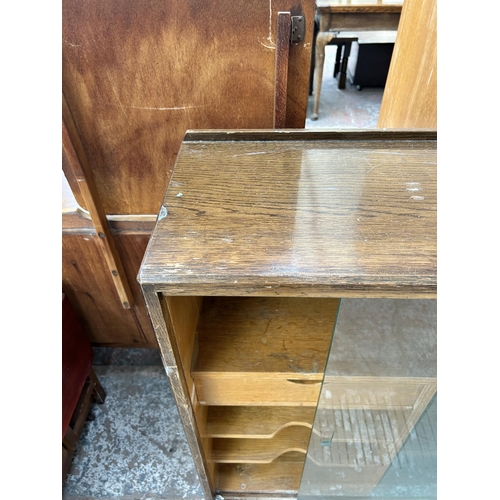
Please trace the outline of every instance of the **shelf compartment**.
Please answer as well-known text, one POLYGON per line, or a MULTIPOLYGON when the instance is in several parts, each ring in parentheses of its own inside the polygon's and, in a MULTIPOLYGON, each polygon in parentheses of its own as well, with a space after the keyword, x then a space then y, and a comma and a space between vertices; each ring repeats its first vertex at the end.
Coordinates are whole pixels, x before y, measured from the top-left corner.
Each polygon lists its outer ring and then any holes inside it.
POLYGON ((219 438, 213 440, 212 451, 212 461, 216 463, 271 463, 282 455, 293 451, 303 453, 303 459, 305 460, 311 432, 311 429, 301 426, 291 426, 280 431, 275 437, 268 439, 259 439, 219 438))
POLYGON ((260 406, 309 406, 316 407, 321 389, 321 380, 305 384, 300 380, 284 380, 269 378, 254 378, 250 377, 243 379, 227 376, 201 377, 196 379, 196 390, 200 405, 222 405, 233 406, 238 405, 249 406, 253 405, 260 406))
POLYGON ((237 377, 250 374, 254 377, 261 375, 271 375, 283 378, 308 378, 321 380, 326 363, 338 307, 339 299, 281 297, 205 297, 198 326, 198 356, 193 370, 193 376, 199 376, 204 373, 220 373, 237 377))
POLYGON ((311 430, 315 414, 315 407, 256 407, 234 406, 229 407, 211 406, 208 410, 206 429, 206 436, 213 438, 241 438, 268 439, 273 437, 282 430, 290 426, 303 426, 311 430))
POLYGON ((339 303, 338 299, 282 297, 205 297, 198 324, 197 349, 191 374, 195 383, 200 404, 215 405, 284 405, 315 406, 318 399, 339 303))
POLYGON ((273 462, 269 464, 250 464, 246 463, 234 464, 219 464, 218 469, 217 490, 221 491, 225 494, 237 493, 242 494, 257 494, 290 495, 297 494, 304 466, 304 454, 292 452, 283 455, 273 462))

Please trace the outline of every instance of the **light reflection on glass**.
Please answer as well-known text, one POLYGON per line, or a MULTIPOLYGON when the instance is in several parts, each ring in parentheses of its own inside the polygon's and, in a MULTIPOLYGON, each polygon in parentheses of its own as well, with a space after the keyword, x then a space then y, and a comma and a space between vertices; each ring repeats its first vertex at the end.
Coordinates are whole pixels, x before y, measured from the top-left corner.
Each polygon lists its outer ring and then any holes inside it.
POLYGON ((298 500, 339 497, 360 499, 365 498, 431 499, 436 498, 436 306, 436 300, 343 299, 340 308, 305 465, 298 500))

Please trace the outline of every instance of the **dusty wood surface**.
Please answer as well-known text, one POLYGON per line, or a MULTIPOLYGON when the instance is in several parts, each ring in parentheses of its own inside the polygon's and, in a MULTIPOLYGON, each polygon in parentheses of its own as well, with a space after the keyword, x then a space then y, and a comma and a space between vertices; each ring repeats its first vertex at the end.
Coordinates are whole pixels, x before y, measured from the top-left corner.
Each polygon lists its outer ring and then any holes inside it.
MULTIPOLYGON (((226 0, 217 2, 174 0, 159 2, 144 0, 135 2, 84 0, 62 0, 62 86, 102 198, 105 212, 109 214, 149 214, 157 212, 185 131, 190 128, 273 128, 274 81, 277 13, 288 10, 293 15, 305 15, 307 27, 304 42, 290 47, 286 110, 286 127, 304 127, 307 107, 309 70, 314 14, 314 0, 276 0, 270 1, 226 0)), ((72 185, 79 203, 87 208, 76 187, 72 185)))
POLYGON ((241 498, 237 494, 264 494, 266 499, 273 495, 286 494, 296 495, 299 488, 302 472, 304 465, 302 455, 302 461, 292 460, 287 460, 287 457, 281 457, 275 461, 269 464, 220 464, 218 468, 218 479, 217 488, 224 492, 224 498, 241 498), (230 496, 231 491, 235 493, 235 497, 230 496), (229 495, 225 495, 227 491, 229 495))
POLYGON ((206 297, 204 302, 198 326, 198 354, 193 369, 193 376, 225 374, 240 378, 244 378, 250 374, 254 377, 260 374, 268 378, 275 377, 283 379, 292 378, 321 378, 325 367, 339 303, 338 299, 328 299, 281 297, 206 297))
POLYGON ((382 101, 377 126, 381 128, 437 128, 437 0, 405 0, 382 101), (419 39, 419 43, 414 42, 419 39))
POLYGON ((344 297, 434 298, 436 294, 436 133, 404 131, 291 132, 190 132, 182 147, 175 171, 163 202, 163 215, 157 224, 140 270, 139 280, 172 295, 298 295, 344 297), (212 176, 216 164, 218 175, 212 176))

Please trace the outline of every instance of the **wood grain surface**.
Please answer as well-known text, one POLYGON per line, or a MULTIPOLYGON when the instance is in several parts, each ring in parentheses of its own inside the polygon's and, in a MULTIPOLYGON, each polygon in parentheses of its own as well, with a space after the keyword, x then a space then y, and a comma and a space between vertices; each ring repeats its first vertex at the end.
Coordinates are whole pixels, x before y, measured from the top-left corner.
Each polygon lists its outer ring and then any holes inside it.
POLYGON ((400 12, 403 4, 403 0, 321 0, 316 0, 316 7, 319 12, 328 11, 332 13, 345 12, 400 12))
POLYGON ((134 306, 134 299, 119 255, 116 248, 97 187, 94 180, 94 176, 87 159, 68 106, 63 95, 62 102, 62 127, 63 169, 67 178, 72 179, 74 184, 78 185, 79 193, 87 207, 94 228, 99 238, 96 242, 100 247, 122 305, 126 310, 134 306))
POLYGON ((135 305, 127 310, 123 308, 107 265, 103 255, 100 239, 92 228, 79 227, 62 231, 62 291, 67 295, 84 327, 90 341, 95 345, 134 347, 158 347, 152 326, 147 314, 136 278, 149 238, 149 233, 131 232, 116 233, 112 231, 114 242, 118 253, 123 263, 125 275, 130 283, 135 305))
POLYGON ((194 377, 221 374, 244 378, 250 374, 254 377, 260 374, 266 377, 289 378, 312 378, 321 380, 325 367, 339 303, 338 299, 329 299, 278 297, 205 297, 198 325, 198 354, 193 366, 192 372, 194 377))
MULTIPOLYGON (((288 11, 293 15, 304 15, 307 27, 304 42, 290 47, 286 110, 286 127, 304 127, 308 97, 308 84, 314 14, 314 0, 272 0, 267 1, 227 0, 208 2, 201 0, 134 1, 62 0, 62 88, 78 130, 107 214, 150 214, 157 213, 185 131, 190 128, 273 128, 274 83, 277 15, 279 11, 288 11)), ((79 203, 87 208, 76 187, 72 185, 79 203)))
POLYGON ((282 430, 273 437, 269 439, 261 439, 243 438, 239 439, 231 438, 218 438, 213 440, 212 455, 212 460, 217 463, 271 463, 277 458, 285 453, 293 451, 303 453, 305 461, 311 430, 312 429, 301 426, 291 426, 282 430))
POLYGON ((437 128, 437 0, 405 0, 401 16, 400 23, 389 70, 382 100, 377 126, 381 128, 437 128), (414 42, 419 39, 419 43, 414 42))
POLYGON ((278 432, 287 427, 301 425, 311 429, 314 420, 315 408, 309 407, 258 407, 226 406, 212 406, 208 408, 206 430, 206 435, 215 438, 255 438, 268 439, 274 437, 278 432))
POLYGON ((63 174, 62 221, 62 281, 63 291, 69 295, 81 321, 85 326, 87 335, 93 344, 102 346, 145 347, 157 348, 157 342, 141 296, 140 288, 136 278, 156 217, 132 216, 105 216, 134 298, 135 304, 130 312, 124 312, 112 278, 102 252, 102 245, 89 213, 78 205, 63 174))
POLYGON ((163 215, 159 217, 137 279, 171 295, 271 295, 342 297, 434 298, 436 294, 436 133, 404 131, 367 131, 293 132, 190 132, 181 149, 174 173, 162 205, 163 215))
POLYGON ((288 70, 290 46, 291 18, 290 12, 278 12, 276 32, 275 81, 274 108, 273 128, 278 129, 285 129, 286 121, 287 86, 288 80, 288 70))
POLYGON ((301 461, 297 461, 296 457, 290 459, 286 456, 281 457, 275 461, 269 464, 220 464, 218 468, 218 476, 217 485, 218 489, 224 492, 224 498, 242 498, 238 495, 249 494, 258 494, 263 495, 265 499, 273 498, 280 495, 296 495, 299 487, 304 465, 302 453, 301 461), (232 492, 236 493, 234 497, 230 494, 232 492))
POLYGON ((282 379, 275 376, 266 377, 261 374, 242 376, 227 375, 219 374, 215 375, 194 373, 193 378, 195 382, 197 396, 201 405, 246 406, 317 406, 321 388, 321 377, 317 375, 303 375, 299 378, 293 379, 282 379))
MULTIPOLYGON (((215 470, 207 458, 200 431, 205 426, 196 419, 204 416, 196 411, 197 402, 191 399, 189 383, 182 368, 182 357, 175 334, 175 325, 180 323, 171 317, 168 305, 165 300, 160 302, 160 298, 151 286, 140 287, 157 338, 162 361, 168 376, 179 413, 194 462, 203 493, 207 499, 212 498, 214 489, 214 477, 211 473, 215 470)), ((180 322, 183 326, 189 325, 190 321, 183 318, 180 322)), ((192 304, 188 305, 187 309, 192 309, 192 304)), ((185 316, 185 311, 180 315, 185 316)))

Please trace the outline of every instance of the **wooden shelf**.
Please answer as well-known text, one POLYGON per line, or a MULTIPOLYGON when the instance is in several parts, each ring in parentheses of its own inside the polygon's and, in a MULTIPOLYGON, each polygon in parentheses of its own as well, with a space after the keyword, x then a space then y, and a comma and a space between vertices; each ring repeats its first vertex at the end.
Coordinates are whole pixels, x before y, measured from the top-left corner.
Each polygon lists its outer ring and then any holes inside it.
POLYGON ((316 411, 314 407, 247 407, 243 406, 225 407, 212 406, 208 408, 206 431, 207 437, 218 438, 241 438, 268 439, 273 437, 282 430, 290 426, 303 426, 311 430, 316 411))
POLYGON ((275 461, 269 464, 220 464, 218 470, 217 489, 226 493, 265 494, 279 495, 280 494, 296 494, 299 488, 304 464, 304 458, 302 454, 298 455, 292 452, 282 456, 275 461))
POLYGON ((251 405, 316 406, 319 394, 340 300, 333 298, 260 297, 205 297, 198 322, 196 355, 191 373, 196 387, 199 403, 203 405, 251 405))
POLYGON ((254 378, 259 376, 288 379, 292 378, 322 380, 339 303, 338 299, 333 299, 282 297, 205 297, 198 325, 198 354, 192 373, 193 379, 205 375, 224 374, 235 378, 244 379, 250 375, 254 378))
POLYGON ((235 438, 219 439, 214 439, 212 447, 212 461, 218 463, 271 463, 283 454, 293 451, 299 452, 304 454, 303 460, 307 452, 311 429, 301 426, 292 426, 284 429, 278 433, 275 437, 268 439, 239 439, 235 438))

